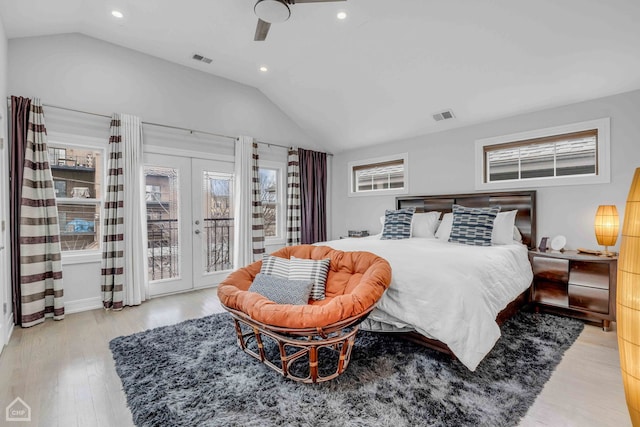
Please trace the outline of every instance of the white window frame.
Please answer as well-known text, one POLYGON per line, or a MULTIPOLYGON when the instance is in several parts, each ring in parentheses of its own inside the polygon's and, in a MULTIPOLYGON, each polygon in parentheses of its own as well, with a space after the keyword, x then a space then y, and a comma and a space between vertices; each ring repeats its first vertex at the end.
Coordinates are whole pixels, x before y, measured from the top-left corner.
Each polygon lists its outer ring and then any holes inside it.
POLYGON ((286 213, 286 163, 267 160, 259 160, 259 169, 269 169, 277 171, 277 192, 276 209, 276 236, 265 237, 265 245, 284 245, 286 240, 286 219, 285 221, 286 213))
POLYGON ((399 154, 348 162, 348 174, 349 178, 348 193, 348 197, 376 196, 385 195, 400 195, 409 193, 409 170, 408 153, 401 153, 399 154), (403 160, 403 178, 404 186, 401 188, 381 189, 358 191, 354 191, 354 168, 364 166, 393 161, 397 161, 398 160, 403 160))
POLYGON ((480 139, 475 141, 475 190, 486 190, 545 187, 571 185, 598 184, 610 182, 610 117, 575 123, 542 129, 489 138, 480 139), (493 182, 485 182, 486 174, 485 147, 512 143, 532 139, 548 137, 589 130, 597 129, 598 134, 596 174, 588 175, 558 176, 508 180, 493 182))
MULTIPOLYGON (((72 204, 76 203, 80 204, 87 203, 87 201, 94 202, 99 205, 100 213, 100 222, 103 223, 104 215, 104 199, 106 188, 107 168, 107 141, 93 137, 87 137, 79 135, 53 132, 48 132, 48 140, 47 147, 55 148, 74 147, 81 149, 90 149, 102 152, 103 171, 101 179, 102 194, 102 198, 98 199, 94 198, 88 199, 56 198, 56 203, 72 204)), ((61 251, 63 265, 78 264, 89 262, 98 262, 102 260, 103 228, 100 223, 100 233, 97 237, 99 245, 97 249, 91 250, 61 251)))

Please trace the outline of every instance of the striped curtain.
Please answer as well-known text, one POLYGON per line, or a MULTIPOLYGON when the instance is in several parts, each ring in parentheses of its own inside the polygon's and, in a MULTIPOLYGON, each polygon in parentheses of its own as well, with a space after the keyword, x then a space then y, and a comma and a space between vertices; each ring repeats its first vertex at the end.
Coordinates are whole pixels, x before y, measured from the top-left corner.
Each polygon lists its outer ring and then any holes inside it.
POLYGON ((289 246, 300 244, 301 208, 300 203, 300 182, 299 163, 298 148, 290 147, 288 151, 287 182, 287 219, 286 244, 289 246))
POLYGON ((51 317, 58 321, 64 318, 63 287, 61 257, 60 234, 53 181, 48 159, 47 139, 42 104, 36 97, 31 103, 28 124, 23 172, 19 235, 20 240, 21 326, 28 327, 44 322, 45 318, 51 317))
POLYGON ((260 186, 258 170, 258 158, 257 145, 251 137, 242 136, 237 139, 235 146, 234 185, 234 215, 235 219, 234 234, 234 267, 238 268, 261 259, 264 252, 264 231, 263 214, 260 193, 260 186))
POLYGON ((10 240, 11 268, 11 279, 13 320, 15 325, 21 325, 22 321, 20 260, 20 225, 23 175, 24 169, 24 161, 27 142, 27 138, 31 100, 28 98, 11 96, 11 105, 10 146, 10 240))
POLYGON ((111 122, 111 133, 109 137, 106 193, 104 211, 103 247, 102 262, 102 281, 101 288, 104 308, 118 310, 123 308, 124 258, 124 184, 122 142, 121 122, 118 114, 113 114, 111 122))
POLYGON ((259 165, 258 144, 254 141, 252 144, 252 176, 251 185, 252 199, 251 203, 252 207, 252 252, 254 261, 261 260, 264 253, 265 253, 264 244, 265 239, 263 209, 261 198, 261 192, 259 174, 259 165))

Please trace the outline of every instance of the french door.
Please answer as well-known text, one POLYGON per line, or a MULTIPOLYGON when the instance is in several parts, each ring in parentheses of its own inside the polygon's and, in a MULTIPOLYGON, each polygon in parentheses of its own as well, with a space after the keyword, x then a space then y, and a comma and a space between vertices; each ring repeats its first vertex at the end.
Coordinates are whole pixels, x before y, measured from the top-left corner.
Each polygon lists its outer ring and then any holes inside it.
POLYGON ((145 172, 148 243, 148 270, 151 296, 177 292, 216 285, 233 269, 234 228, 233 209, 233 163, 159 154, 145 154, 145 172))

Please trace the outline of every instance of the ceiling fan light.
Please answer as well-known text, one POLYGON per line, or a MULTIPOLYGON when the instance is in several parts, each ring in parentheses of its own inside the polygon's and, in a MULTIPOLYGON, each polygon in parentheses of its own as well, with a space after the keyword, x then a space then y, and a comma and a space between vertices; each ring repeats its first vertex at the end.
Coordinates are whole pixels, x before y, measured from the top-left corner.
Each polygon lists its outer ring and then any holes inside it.
POLYGON ((289 6, 281 0, 259 0, 254 7, 255 14, 262 20, 269 23, 279 23, 287 21, 291 14, 289 6))

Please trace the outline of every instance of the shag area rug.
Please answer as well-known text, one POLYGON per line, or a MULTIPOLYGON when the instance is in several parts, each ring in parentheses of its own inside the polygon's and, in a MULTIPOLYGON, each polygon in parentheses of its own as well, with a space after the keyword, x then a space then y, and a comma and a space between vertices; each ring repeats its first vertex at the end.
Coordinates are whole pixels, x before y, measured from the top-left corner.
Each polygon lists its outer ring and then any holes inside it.
POLYGON ((516 426, 544 386, 565 352, 574 342, 584 327, 580 321, 543 314, 520 313, 502 326, 502 337, 474 373, 447 356, 391 336, 359 331, 350 364, 344 374, 334 380, 319 384, 300 384, 284 378, 244 352, 238 347, 231 317, 224 313, 113 339, 110 345, 136 426, 395 426, 516 426))

